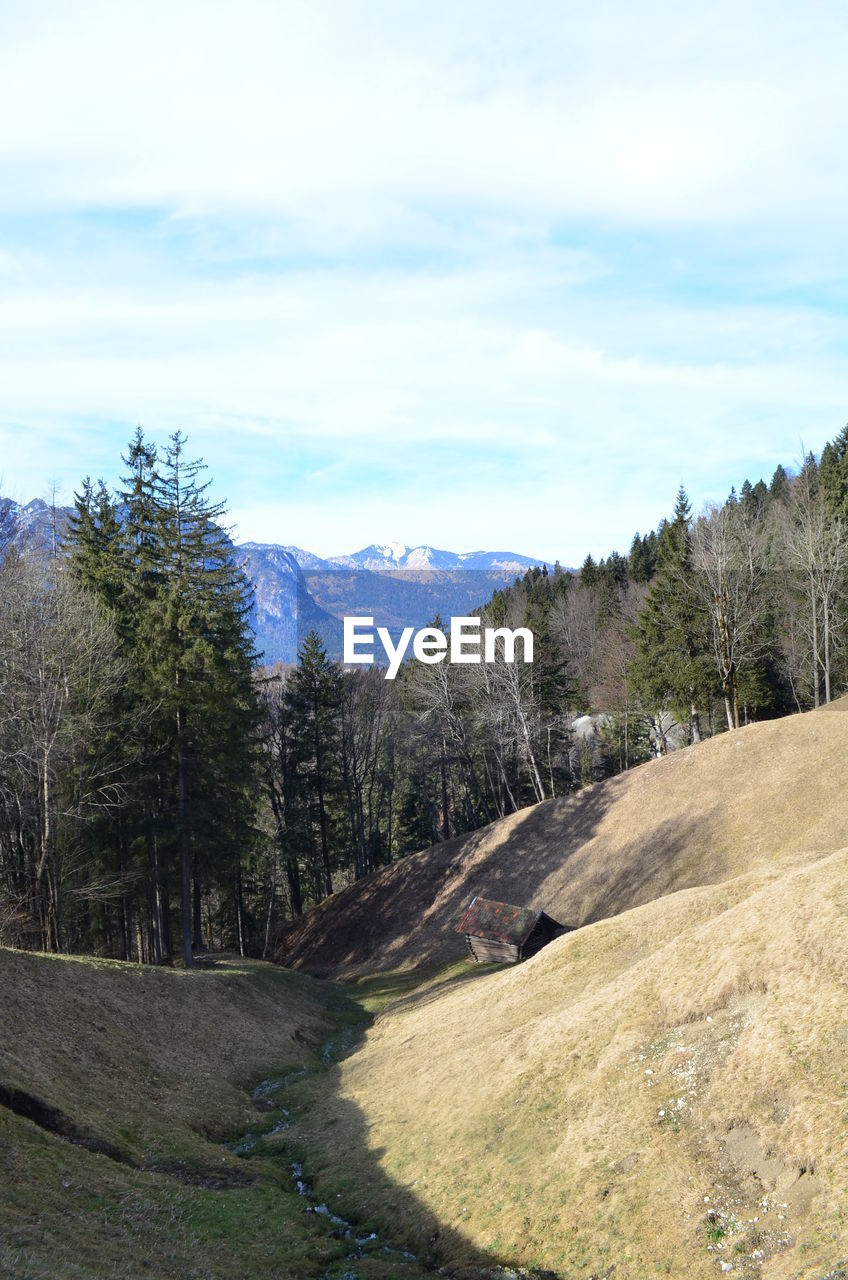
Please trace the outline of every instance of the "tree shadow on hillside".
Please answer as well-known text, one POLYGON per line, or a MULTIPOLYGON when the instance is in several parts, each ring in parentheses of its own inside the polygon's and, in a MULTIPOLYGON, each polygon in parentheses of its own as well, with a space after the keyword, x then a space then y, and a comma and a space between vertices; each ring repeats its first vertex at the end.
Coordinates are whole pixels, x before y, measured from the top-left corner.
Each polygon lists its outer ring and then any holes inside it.
MULTIPOLYGON (((466 968, 448 978, 418 989, 401 991, 386 1007, 386 1012, 392 1013, 405 1009, 427 1005, 441 998, 449 991, 454 991, 490 974, 515 967, 508 963, 494 963, 482 964, 476 963, 469 955, 466 968)), ((425 967, 411 972, 409 976, 426 985, 429 970, 425 967)), ((412 984, 408 982, 403 985, 407 988, 412 984)))
POLYGON ((712 859, 701 850, 704 817, 702 813, 696 821, 679 816, 651 827, 650 840, 635 841, 621 849, 614 865, 603 864, 602 875, 598 873, 594 896, 581 923, 587 924, 611 917, 674 892, 714 883, 723 878, 721 859, 712 859), (692 855, 688 866, 682 861, 687 852, 692 855))
MULTIPOLYGON (((510 816, 505 833, 492 826, 438 844, 338 893, 284 934, 276 960, 322 977, 345 977, 402 966, 447 965, 466 955, 464 940, 455 930, 462 912, 475 895, 545 910, 555 915, 556 904, 544 899, 543 883, 592 837, 616 796, 615 778, 606 784, 589 788, 570 798, 545 802, 510 816), (486 847, 497 838, 496 857, 486 857, 486 847)), ((579 924, 581 920, 557 917, 564 924, 579 924)))
POLYGON ((718 819, 700 809, 697 820, 683 812, 671 819, 652 822, 649 808, 631 840, 618 828, 606 842, 598 831, 628 782, 625 775, 581 791, 577 795, 536 805, 497 824, 431 848, 335 895, 292 930, 277 960, 319 976, 345 978, 405 967, 425 974, 466 957, 465 941, 455 927, 474 896, 543 909, 562 924, 579 927, 614 915, 677 890, 720 881, 727 875, 725 856, 711 846, 708 834, 718 819))
MULTIPOLYGON (((296 1117, 284 1140, 286 1158, 302 1161, 303 1177, 308 1186, 305 1202, 327 1220, 327 1235, 350 1247, 348 1263, 355 1274, 371 1275, 370 1270, 357 1271, 356 1260, 361 1241, 375 1231, 378 1238, 365 1246, 364 1254, 392 1267, 379 1275, 418 1280, 424 1274, 438 1274, 450 1280, 499 1280, 520 1265, 525 1280, 565 1280, 559 1272, 532 1265, 544 1252, 545 1240, 522 1233, 522 1259, 518 1259, 499 1247, 481 1248, 461 1226, 468 1201, 468 1190, 458 1190, 453 1222, 442 1219, 409 1186, 391 1177, 380 1162, 387 1156, 404 1160, 417 1181, 444 1174, 446 1151, 426 1146, 421 1149, 389 1152, 368 1142, 373 1125, 357 1105, 326 1084, 310 1108, 296 1117), (402 1260, 404 1250, 414 1255, 415 1262, 402 1260), (329 1214, 337 1215, 344 1223, 333 1222, 329 1214)), ((433 1124, 437 1127, 445 1099, 432 1097, 433 1124)), ((501 1228, 493 1224, 492 1237, 510 1231, 508 1222, 501 1228)), ((331 1068, 335 1073, 334 1087, 339 1080, 338 1068, 331 1068)), ((516 1200, 515 1215, 524 1217, 516 1200)), ((324 1274, 337 1275, 332 1268, 324 1274)))

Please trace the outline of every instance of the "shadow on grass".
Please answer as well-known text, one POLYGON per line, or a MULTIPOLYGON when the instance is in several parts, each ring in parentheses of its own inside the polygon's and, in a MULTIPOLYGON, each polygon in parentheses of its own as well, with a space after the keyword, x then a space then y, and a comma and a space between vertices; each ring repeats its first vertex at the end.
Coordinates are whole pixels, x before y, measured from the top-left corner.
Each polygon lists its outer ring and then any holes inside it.
POLYGON ((461 959, 467 954, 462 936, 456 932, 456 923, 474 895, 548 910, 565 924, 577 924, 585 921, 557 913, 557 904, 545 897, 545 882, 593 837, 616 796, 613 787, 602 783, 565 800, 547 801, 512 816, 508 831, 499 833, 496 856, 487 858, 485 847, 494 834, 492 826, 453 839, 416 854, 336 894, 284 932, 276 956, 277 961, 321 977, 346 976, 393 967, 428 956, 442 966, 461 959))
MULTIPOLYGON (((448 991, 466 986, 492 973, 515 967, 513 965, 496 963, 479 964, 469 958, 458 962, 447 973, 443 971, 435 975, 426 967, 400 975, 405 981, 393 983, 391 997, 380 1011, 390 1012, 427 1005, 440 998, 448 991)), ((368 989, 367 979, 364 984, 357 984, 357 989, 364 985, 368 989)), ((381 993, 384 997, 387 993, 385 987, 381 993)))
MULTIPOLYGON (((270 1160, 289 1168, 294 1164, 306 1185, 302 1195, 304 1212, 315 1213, 327 1222, 327 1235, 350 1247, 344 1258, 317 1277, 303 1280, 331 1280, 355 1276, 359 1280, 419 1280, 435 1274, 455 1280, 517 1280, 517 1272, 525 1280, 564 1280, 558 1272, 533 1266, 531 1259, 541 1253, 544 1241, 526 1241, 526 1256, 519 1261, 494 1241, 483 1249, 462 1228, 463 1209, 459 1205, 453 1222, 439 1217, 407 1184, 396 1179, 384 1167, 385 1150, 369 1143, 370 1123, 357 1105, 339 1094, 340 1072, 336 1061, 327 1066, 310 1070, 274 1094, 279 1110, 269 1114, 268 1124, 283 1114, 285 1129, 259 1141, 247 1158, 270 1160)), ((485 975, 478 965, 422 992, 406 992, 391 1006, 396 1009, 410 1001, 431 999, 446 987, 465 983, 485 975)), ((399 990, 407 975, 388 975, 381 988, 399 990)), ((343 1016, 362 1029, 361 1007, 356 1005, 343 1016)), ((345 1045, 345 1037, 337 1033, 333 1043, 345 1045)), ((415 1161, 415 1154, 405 1153, 403 1159, 415 1161)), ((440 1100, 433 1098, 434 1111, 440 1100)))
POLYGON ((278 963, 321 977, 347 978, 406 965, 420 975, 432 967, 453 964, 467 955, 463 937, 455 931, 457 922, 475 895, 544 910, 562 923, 577 927, 610 917, 676 890, 718 882, 726 876, 725 863, 704 834, 712 820, 701 806, 697 822, 683 810, 671 818, 653 820, 649 806, 628 840, 628 831, 617 828, 608 843, 599 836, 601 825, 632 778, 623 774, 563 799, 543 802, 489 828, 434 846, 335 894, 285 930, 275 957, 278 963))
POLYGON ((711 876, 708 859, 703 856, 699 832, 705 822, 702 814, 697 822, 681 814, 651 827, 649 840, 641 839, 623 847, 614 866, 604 862, 599 869, 595 892, 581 923, 586 924, 611 917, 675 891, 702 886, 723 878, 721 865, 717 863, 711 876), (687 872, 682 860, 689 850, 698 850, 698 855, 687 872))

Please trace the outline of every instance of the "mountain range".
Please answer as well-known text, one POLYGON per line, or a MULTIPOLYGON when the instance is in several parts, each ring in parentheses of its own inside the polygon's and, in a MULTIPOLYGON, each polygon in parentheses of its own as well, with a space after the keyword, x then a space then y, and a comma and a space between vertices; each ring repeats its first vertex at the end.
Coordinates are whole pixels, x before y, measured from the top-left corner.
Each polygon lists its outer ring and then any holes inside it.
POLYGON ((249 542, 237 545, 251 554, 271 551, 289 553, 301 568, 312 571, 341 569, 379 571, 409 570, 422 571, 465 570, 503 571, 513 575, 522 573, 528 568, 541 563, 539 559, 520 555, 509 551, 476 551, 460 553, 435 548, 428 545, 409 546, 403 543, 374 544, 348 555, 332 556, 324 559, 298 547, 249 542))
MULTIPOLYGON (((369 615, 395 635, 405 626, 424 627, 438 615, 444 619, 466 613, 486 603, 495 589, 510 582, 544 560, 507 551, 454 552, 426 545, 412 546, 397 542, 371 545, 350 554, 322 557, 293 545, 247 542, 234 545, 234 552, 254 585, 255 601, 252 622, 257 648, 266 663, 295 661, 299 643, 312 628, 319 633, 331 657, 342 657, 342 618, 347 614, 369 615)), ((23 505, 0 496, 0 556, 8 546, 34 549, 49 555, 55 539, 60 541, 71 509, 36 499, 23 505)))

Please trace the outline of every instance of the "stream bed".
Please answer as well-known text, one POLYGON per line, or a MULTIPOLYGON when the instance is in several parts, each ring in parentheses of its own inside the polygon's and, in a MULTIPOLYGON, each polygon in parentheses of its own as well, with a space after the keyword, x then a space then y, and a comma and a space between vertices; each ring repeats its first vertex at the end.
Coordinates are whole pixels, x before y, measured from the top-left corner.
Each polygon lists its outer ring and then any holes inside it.
MULTIPOLYGON (((349 1267, 336 1280, 361 1280, 354 1264, 366 1257, 377 1256, 394 1259, 400 1266, 406 1267, 412 1264, 435 1275, 448 1276, 448 1272, 428 1265, 411 1252, 383 1242, 376 1232, 362 1232, 352 1223, 332 1211, 315 1195, 312 1186, 305 1180, 302 1164, 293 1161, 289 1167, 294 1190, 305 1201, 304 1212, 327 1220, 329 1237, 349 1243, 349 1251, 345 1259, 349 1267)), ((280 1099, 290 1085, 307 1074, 307 1068, 302 1068, 278 1079, 264 1079, 253 1089, 252 1098, 255 1104, 279 1112, 280 1116, 269 1128, 250 1130, 233 1142, 227 1144, 229 1151, 240 1156, 248 1156, 255 1150, 258 1143, 291 1128, 291 1112, 281 1105, 280 1099)), ((345 1027, 339 1037, 324 1044, 321 1051, 322 1066, 327 1067, 353 1049, 355 1040, 352 1028, 345 1027)), ((319 1278, 329 1280, 336 1264, 319 1278)))
MULTIPOLYGON (((347 1269, 340 1273, 336 1261, 317 1280, 364 1280, 355 1265, 368 1257, 394 1261, 401 1277, 410 1268, 452 1280, 451 1268, 438 1267, 407 1250, 383 1241, 376 1232, 362 1232, 355 1225, 334 1212, 317 1197, 311 1184, 305 1180, 302 1163, 291 1162, 289 1169, 294 1191, 304 1202, 304 1212, 327 1220, 329 1237, 346 1243, 350 1248, 343 1262, 347 1269)), ((282 1105, 282 1099, 290 1086, 307 1075, 307 1068, 303 1067, 276 1079, 264 1079, 252 1091, 253 1104, 280 1113, 269 1128, 248 1131, 227 1146, 232 1153, 244 1157, 249 1156, 260 1142, 290 1129, 293 1122, 292 1113, 282 1105)), ((323 1043, 320 1055, 321 1066, 328 1068, 355 1049, 357 1038, 353 1026, 344 1026, 339 1035, 323 1043)), ((479 1280, 560 1280, 553 1272, 510 1268, 494 1265, 479 1272, 479 1280)))

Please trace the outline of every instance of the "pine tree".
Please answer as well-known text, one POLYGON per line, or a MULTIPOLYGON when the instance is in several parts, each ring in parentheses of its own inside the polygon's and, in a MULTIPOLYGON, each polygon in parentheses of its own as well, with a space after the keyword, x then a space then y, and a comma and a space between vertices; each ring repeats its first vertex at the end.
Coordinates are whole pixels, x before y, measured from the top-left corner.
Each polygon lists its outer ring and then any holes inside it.
POLYGON ((846 425, 833 441, 827 443, 822 453, 819 471, 821 483, 829 509, 833 515, 848 521, 848 425, 846 425))
MULTIPOLYGON (((297 768, 303 786, 309 794, 314 810, 318 842, 317 856, 310 857, 314 895, 318 898, 332 893, 333 857, 331 847, 331 808, 338 785, 336 769, 342 675, 339 667, 329 659, 318 634, 313 630, 308 633, 298 651, 298 665, 287 686, 287 697, 295 722, 297 768)), ((310 830, 310 844, 316 834, 310 830)))
MULTIPOLYGON (((138 429, 123 460, 128 471, 118 505, 111 502, 103 484, 96 491, 87 480, 77 500, 71 527, 72 571, 108 605, 128 666, 120 698, 121 723, 136 755, 125 767, 125 801, 116 814, 116 871, 124 879, 130 859, 144 851, 147 865, 147 905, 151 958, 158 961, 169 947, 168 877, 178 869, 184 957, 188 966, 201 942, 201 889, 214 885, 233 906, 234 930, 243 946, 241 855, 251 836, 258 767, 256 729, 259 714, 252 681, 256 659, 250 626, 253 593, 221 524, 225 508, 208 500, 208 485, 198 481, 205 464, 185 458, 185 439, 177 432, 160 459, 138 429)), ((118 927, 125 938, 128 927, 122 917, 118 927)))
POLYGON ((100 481, 96 488, 87 476, 80 493, 74 495, 74 509, 68 519, 68 540, 72 548, 71 571, 75 578, 98 597, 115 618, 123 588, 122 551, 123 533, 114 504, 104 483, 100 481))
POLYGON ((779 463, 773 475, 769 488, 769 493, 772 500, 780 502, 788 500, 790 489, 789 482, 787 473, 784 467, 779 463))
POLYGON ((769 490, 761 478, 753 487, 751 496, 756 508, 757 512, 761 512, 765 511, 769 496, 769 490))
MULTIPOLYGON (((145 758, 144 743, 150 719, 150 708, 145 699, 136 649, 137 611, 131 607, 133 579, 126 528, 120 520, 119 509, 101 480, 95 488, 87 477, 75 499, 75 509, 69 518, 68 538, 71 574, 104 605, 115 630, 126 669, 123 681, 113 695, 111 741, 109 745, 115 761, 114 786, 121 794, 121 803, 106 809, 101 827, 101 856, 106 876, 121 890, 117 902, 117 924, 118 950, 123 959, 130 956, 133 914, 132 891, 126 887, 140 882, 145 872, 132 841, 138 824, 137 801, 145 791, 145 758)), ((150 911, 150 949, 155 963, 162 959, 159 912, 150 911)))
POLYGON ((633 673, 644 702, 659 712, 669 695, 682 718, 689 718, 694 742, 701 738, 699 705, 709 690, 709 656, 706 648, 708 628, 702 609, 689 589, 692 577, 692 564, 690 527, 691 505, 682 485, 678 491, 671 522, 664 522, 658 539, 657 568, 650 591, 634 632, 638 653, 633 673))
POLYGON ((649 558, 646 545, 638 531, 633 538, 629 554, 629 576, 632 581, 642 583, 649 581, 651 575, 649 565, 649 558))
MULTIPOLYGON (((202 879, 251 810, 250 791, 257 767, 256 747, 251 735, 259 717, 250 675, 256 658, 249 626, 253 592, 242 570, 235 563, 231 545, 221 525, 225 507, 208 499, 209 483, 198 480, 206 465, 200 460, 186 460, 184 436, 174 432, 152 481, 155 500, 154 570, 158 587, 152 612, 158 649, 150 672, 161 705, 170 715, 172 759, 176 788, 176 829, 180 854, 181 916, 185 963, 191 965, 193 949, 202 945, 200 914, 202 879)), ((238 866, 233 888, 238 900, 238 866)))
POLYGON ((583 585, 589 587, 596 585, 599 579, 599 571, 598 566, 591 554, 587 554, 580 571, 580 580, 583 585))

